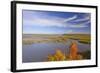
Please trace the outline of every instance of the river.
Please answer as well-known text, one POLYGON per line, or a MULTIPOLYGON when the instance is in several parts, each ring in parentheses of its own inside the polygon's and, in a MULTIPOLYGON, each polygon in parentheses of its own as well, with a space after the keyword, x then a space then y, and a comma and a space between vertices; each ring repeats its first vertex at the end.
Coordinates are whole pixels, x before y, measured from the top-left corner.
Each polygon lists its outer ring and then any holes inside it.
MULTIPOLYGON (((59 49, 63 52, 67 54, 69 53, 69 47, 71 43, 71 41, 73 41, 72 39, 68 39, 70 40, 67 40, 66 44, 60 43, 49 43, 51 42, 47 43, 39 43, 33 44, 23 45, 22 52, 22 59, 23 63, 32 62, 42 62, 46 61, 48 54, 54 54, 57 48, 58 49, 59 49)), ((91 46, 90 48, 90 44, 87 44, 79 43, 78 40, 74 40, 75 41, 77 42, 78 47, 78 51, 81 52, 88 50, 90 50, 91 46)))

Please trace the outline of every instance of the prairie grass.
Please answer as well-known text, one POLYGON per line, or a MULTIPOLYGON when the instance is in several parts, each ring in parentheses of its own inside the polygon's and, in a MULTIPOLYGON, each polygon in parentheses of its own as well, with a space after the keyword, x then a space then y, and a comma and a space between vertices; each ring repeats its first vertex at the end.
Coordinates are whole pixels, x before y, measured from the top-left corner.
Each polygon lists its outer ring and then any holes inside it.
MULTIPOLYGON (((68 39, 77 40, 79 40, 77 41, 81 43, 90 44, 91 43, 91 39, 89 34, 71 34, 57 35, 45 35, 47 34, 43 35, 45 34, 41 35, 43 34, 39 35, 41 34, 37 35, 33 34, 32 36, 31 34, 31 37, 24 38, 23 36, 23 44, 27 44, 40 43, 53 43, 51 42, 58 43, 66 43, 68 39)), ((26 34, 22 35, 25 36, 25 35, 26 34)))

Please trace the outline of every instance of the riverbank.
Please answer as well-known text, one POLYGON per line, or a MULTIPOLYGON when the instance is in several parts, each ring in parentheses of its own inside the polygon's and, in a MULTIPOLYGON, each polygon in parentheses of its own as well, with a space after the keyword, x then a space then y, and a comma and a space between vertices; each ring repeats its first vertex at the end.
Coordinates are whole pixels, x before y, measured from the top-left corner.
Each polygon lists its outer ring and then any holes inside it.
POLYGON ((23 44, 27 45, 28 44, 43 43, 50 43, 48 42, 52 43, 50 42, 59 43, 66 43, 68 39, 78 40, 78 42, 86 44, 90 44, 91 41, 90 36, 89 34, 67 34, 59 35, 55 35, 41 34, 23 34, 23 41, 22 39, 23 43, 23 44))

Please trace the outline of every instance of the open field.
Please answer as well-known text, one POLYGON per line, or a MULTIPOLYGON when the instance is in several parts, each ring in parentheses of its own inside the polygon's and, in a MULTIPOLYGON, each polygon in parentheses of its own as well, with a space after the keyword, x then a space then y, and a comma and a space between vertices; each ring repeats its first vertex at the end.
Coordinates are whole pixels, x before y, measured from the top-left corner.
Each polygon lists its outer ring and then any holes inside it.
POLYGON ((23 34, 23 44, 27 44, 40 43, 47 43, 51 42, 60 43, 66 43, 68 39, 71 39, 76 40, 81 43, 83 43, 90 44, 91 38, 90 40, 90 35, 88 34, 71 34, 57 35, 59 34, 55 35, 43 34, 23 34))
POLYGON ((91 36, 88 34, 67 34, 69 35, 65 34, 64 36, 66 36, 63 38, 73 39, 77 40, 81 43, 83 43, 90 44, 91 42, 91 36))

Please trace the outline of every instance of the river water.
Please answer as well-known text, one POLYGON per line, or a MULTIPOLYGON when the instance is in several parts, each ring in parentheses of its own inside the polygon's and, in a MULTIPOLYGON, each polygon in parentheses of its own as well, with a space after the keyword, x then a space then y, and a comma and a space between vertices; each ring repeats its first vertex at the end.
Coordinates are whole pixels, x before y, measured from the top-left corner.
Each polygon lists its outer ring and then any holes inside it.
MULTIPOLYGON (((66 44, 60 43, 49 43, 51 42, 47 43, 40 43, 25 45, 23 45, 22 52, 22 59, 23 63, 32 62, 42 62, 46 61, 48 54, 52 54, 51 55, 55 53, 56 49, 59 49, 63 52, 67 54, 69 53, 69 47, 71 43, 71 41, 74 41, 70 39, 68 40, 67 40, 66 44)), ((90 48, 90 44, 87 44, 79 43, 78 40, 73 40, 77 42, 78 47, 78 51, 81 52, 88 50, 90 50, 91 46, 90 48)))

